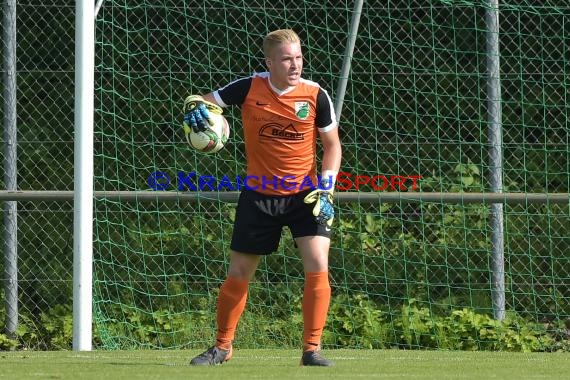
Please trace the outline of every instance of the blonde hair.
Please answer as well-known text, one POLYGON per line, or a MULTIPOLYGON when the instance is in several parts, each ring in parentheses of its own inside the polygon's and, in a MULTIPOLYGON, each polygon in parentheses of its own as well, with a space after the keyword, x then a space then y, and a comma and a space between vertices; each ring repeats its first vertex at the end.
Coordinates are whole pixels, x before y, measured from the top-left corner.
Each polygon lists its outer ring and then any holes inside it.
POLYGON ((269 58, 274 48, 278 45, 282 43, 300 43, 300 39, 296 32, 290 29, 280 29, 271 32, 266 35, 263 41, 263 51, 266 58, 269 58))

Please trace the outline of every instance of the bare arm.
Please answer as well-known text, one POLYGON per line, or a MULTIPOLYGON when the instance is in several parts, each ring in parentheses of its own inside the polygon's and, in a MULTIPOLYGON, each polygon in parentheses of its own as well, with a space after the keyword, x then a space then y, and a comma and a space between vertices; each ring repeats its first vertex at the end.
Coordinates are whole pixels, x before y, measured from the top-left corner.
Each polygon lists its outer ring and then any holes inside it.
POLYGON ((212 93, 207 93, 209 94, 203 95, 204 100, 210 102, 214 104, 219 105, 212 93))
POLYGON ((320 133, 320 138, 323 148, 323 154, 321 174, 324 175, 327 171, 335 173, 335 174, 339 172, 341 163, 342 155, 342 149, 340 141, 337 127, 329 131, 320 133))

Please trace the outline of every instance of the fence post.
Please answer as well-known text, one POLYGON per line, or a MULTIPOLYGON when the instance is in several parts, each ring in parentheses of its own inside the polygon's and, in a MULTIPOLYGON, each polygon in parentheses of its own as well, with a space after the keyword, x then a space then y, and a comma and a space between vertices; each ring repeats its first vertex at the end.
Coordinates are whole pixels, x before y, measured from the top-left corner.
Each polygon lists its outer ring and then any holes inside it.
POLYGON ((342 68, 341 69, 340 79, 338 85, 335 95, 335 110, 337 121, 339 121, 347 85, 348 79, 350 73, 351 63, 360 21, 362 12, 363 0, 357 0, 355 3, 351 20, 349 36, 345 50, 342 68))
MULTIPOLYGON (((489 155, 490 184, 492 192, 500 193, 503 191, 502 176, 503 165, 502 160, 502 118, 499 50, 499 9, 498 0, 489 0, 486 12, 487 88, 489 155)), ((505 317, 504 242, 503 209, 503 203, 491 203, 492 258, 491 262, 492 280, 492 301, 494 318, 502 321, 505 317)))
MULTIPOLYGON (((17 94, 16 61, 16 0, 7 0, 4 7, 3 26, 4 56, 4 73, 3 77, 4 93, 4 168, 5 172, 4 179, 6 190, 17 190, 17 94)), ((14 338, 18 324, 18 304, 17 231, 17 201, 5 201, 4 206, 4 263, 6 322, 5 330, 9 337, 14 338)))

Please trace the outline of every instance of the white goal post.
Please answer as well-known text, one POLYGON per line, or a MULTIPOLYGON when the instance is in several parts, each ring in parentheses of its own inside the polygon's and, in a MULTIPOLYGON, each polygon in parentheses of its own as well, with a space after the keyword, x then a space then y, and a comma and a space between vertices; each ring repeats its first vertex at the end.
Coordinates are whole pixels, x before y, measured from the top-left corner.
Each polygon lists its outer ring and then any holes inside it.
POLYGON ((93 185, 94 163, 94 83, 95 61, 95 8, 93 3, 82 0, 76 0, 75 65, 75 105, 74 128, 74 192, 73 263, 73 351, 92 351, 92 299, 93 255, 93 185))

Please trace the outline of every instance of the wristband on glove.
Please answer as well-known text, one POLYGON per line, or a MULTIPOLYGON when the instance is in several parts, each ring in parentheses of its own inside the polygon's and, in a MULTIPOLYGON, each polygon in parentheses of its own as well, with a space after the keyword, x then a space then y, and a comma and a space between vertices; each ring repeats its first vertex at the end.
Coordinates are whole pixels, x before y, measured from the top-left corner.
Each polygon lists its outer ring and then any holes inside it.
POLYGON ((333 192, 334 190, 334 186, 336 182, 336 178, 338 174, 337 172, 330 170, 325 170, 319 178, 320 179, 320 183, 319 188, 323 190, 327 190, 333 192))
POLYGON ((206 130, 209 126, 215 124, 210 115, 212 113, 222 114, 223 112, 222 108, 215 104, 204 100, 202 96, 196 95, 190 95, 185 99, 183 109, 184 117, 183 126, 185 129, 190 128, 195 132, 201 132, 206 130))

